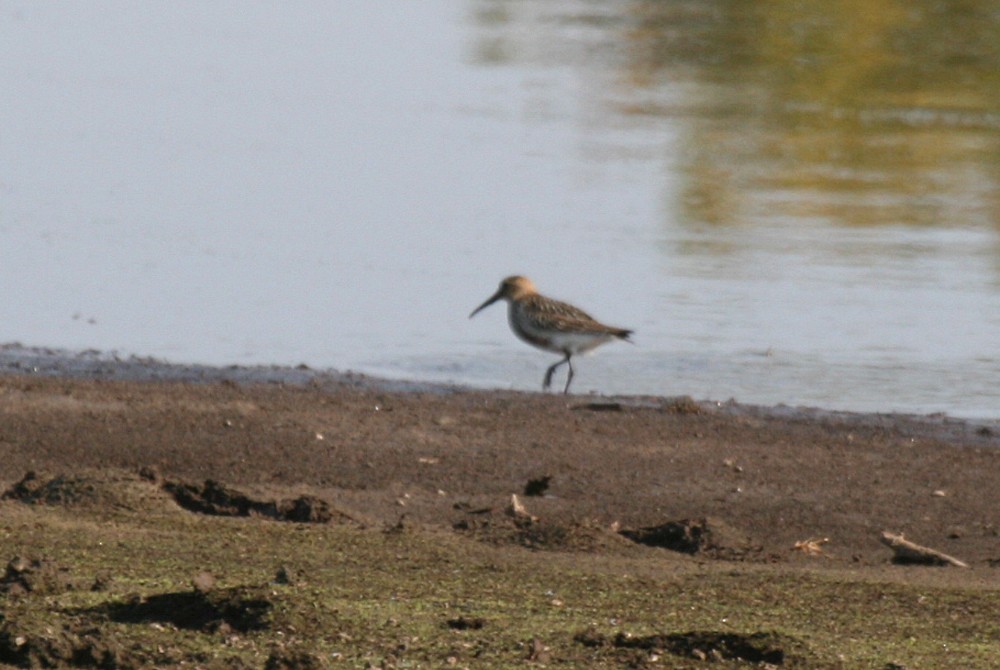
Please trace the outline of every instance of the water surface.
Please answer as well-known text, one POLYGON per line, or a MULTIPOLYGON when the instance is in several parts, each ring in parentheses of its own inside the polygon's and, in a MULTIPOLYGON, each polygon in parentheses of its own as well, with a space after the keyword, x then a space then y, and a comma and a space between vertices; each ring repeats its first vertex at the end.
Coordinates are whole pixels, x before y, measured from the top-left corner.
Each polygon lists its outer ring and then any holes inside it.
POLYGON ((678 395, 871 411, 946 412, 959 416, 1000 417, 1000 245, 1000 12, 990 2, 634 2, 437 0, 418 3, 300 2, 289 4, 183 2, 145 5, 107 0, 76 5, 10 1, 0 7, 0 81, 6 93, 0 116, 0 340, 75 349, 98 348, 198 364, 305 364, 416 379, 535 390, 552 358, 513 339, 500 306, 466 319, 508 273, 528 274, 544 292, 580 305, 602 320, 636 329, 636 346, 611 345, 577 364, 576 391, 678 395))

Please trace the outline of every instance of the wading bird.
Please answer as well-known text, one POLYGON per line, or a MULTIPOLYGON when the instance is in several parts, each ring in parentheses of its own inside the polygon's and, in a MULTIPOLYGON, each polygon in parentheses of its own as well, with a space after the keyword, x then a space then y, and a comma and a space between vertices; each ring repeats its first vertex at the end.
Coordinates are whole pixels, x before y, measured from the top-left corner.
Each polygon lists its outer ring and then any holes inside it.
POLYGON ((469 319, 485 308, 502 299, 508 301, 508 319, 510 327, 519 338, 532 345, 541 349, 563 354, 563 358, 547 369, 543 382, 543 390, 550 388, 554 371, 564 363, 568 365, 568 374, 564 394, 568 392, 574 373, 571 359, 574 354, 582 354, 616 338, 627 341, 633 331, 602 324, 583 311, 569 304, 546 297, 538 293, 532 281, 524 276, 511 276, 504 279, 495 293, 471 313, 469 319))

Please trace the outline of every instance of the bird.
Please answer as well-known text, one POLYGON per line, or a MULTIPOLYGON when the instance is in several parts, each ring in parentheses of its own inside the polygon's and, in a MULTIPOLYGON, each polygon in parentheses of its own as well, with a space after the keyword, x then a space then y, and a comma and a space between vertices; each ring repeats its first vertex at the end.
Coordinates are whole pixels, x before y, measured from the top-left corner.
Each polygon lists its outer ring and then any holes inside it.
POLYGON ((508 322, 513 332, 522 340, 540 349, 562 354, 563 358, 548 368, 543 379, 543 390, 549 390, 555 370, 564 363, 568 366, 568 374, 563 393, 567 395, 575 373, 571 360, 573 355, 586 353, 605 343, 618 339, 629 342, 634 330, 604 325, 582 310, 572 305, 541 295, 531 280, 524 276, 514 275, 502 280, 497 291, 469 315, 470 319, 482 310, 500 300, 506 300, 508 304, 508 322))

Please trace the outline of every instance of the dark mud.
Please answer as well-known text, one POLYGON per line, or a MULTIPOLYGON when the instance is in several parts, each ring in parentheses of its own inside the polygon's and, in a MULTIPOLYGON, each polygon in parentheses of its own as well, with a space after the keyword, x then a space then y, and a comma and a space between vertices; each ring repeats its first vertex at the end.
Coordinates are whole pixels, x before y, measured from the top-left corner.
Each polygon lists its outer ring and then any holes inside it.
POLYGON ((0 663, 18 667, 326 667, 348 657, 355 667, 503 667, 550 664, 568 667, 841 667, 871 668, 916 658, 925 667, 996 667, 982 642, 995 634, 1000 534, 994 491, 1000 472, 1000 435, 989 426, 937 417, 906 417, 722 406, 680 398, 596 398, 438 388, 399 392, 375 380, 295 369, 205 369, 85 354, 68 364, 59 354, 7 349, 0 386, 0 507, 9 548, 0 585, 0 663), (964 560, 971 568, 896 566, 879 536, 886 529, 964 560))

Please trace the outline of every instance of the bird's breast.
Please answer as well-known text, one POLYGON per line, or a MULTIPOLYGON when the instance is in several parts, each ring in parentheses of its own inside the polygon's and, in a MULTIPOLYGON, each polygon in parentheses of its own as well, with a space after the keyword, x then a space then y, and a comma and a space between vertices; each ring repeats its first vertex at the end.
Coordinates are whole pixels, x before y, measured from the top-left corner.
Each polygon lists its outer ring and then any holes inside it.
POLYGON ((517 302, 511 302, 508 312, 508 319, 511 329, 519 338, 528 343, 539 348, 559 352, 563 350, 553 342, 551 331, 541 327, 517 302))
POLYGON ((570 323, 560 323, 559 319, 546 314, 535 314, 529 307, 512 300, 508 313, 509 324, 514 333, 522 340, 542 349, 555 352, 576 354, 586 352, 612 339, 612 335, 607 332, 574 329, 570 323))

